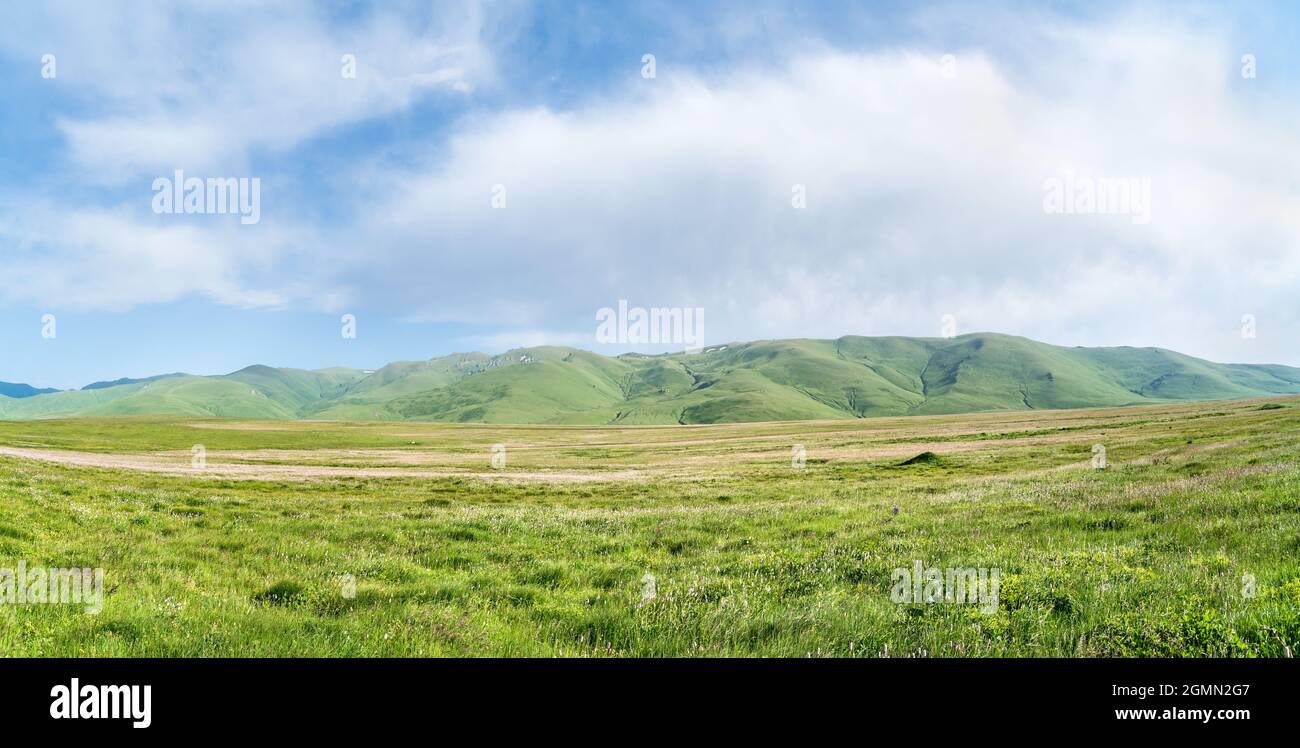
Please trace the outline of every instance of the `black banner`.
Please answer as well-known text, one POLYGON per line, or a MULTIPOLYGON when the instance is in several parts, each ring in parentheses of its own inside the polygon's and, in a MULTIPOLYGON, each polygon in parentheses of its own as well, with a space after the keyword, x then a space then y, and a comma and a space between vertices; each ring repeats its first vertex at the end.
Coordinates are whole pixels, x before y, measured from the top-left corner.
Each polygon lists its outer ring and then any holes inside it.
POLYGON ((576 726, 638 732, 669 729, 664 722, 705 719, 704 733, 746 733, 781 724, 820 730, 834 724, 887 725, 926 735, 952 732, 974 736, 996 731, 1042 729, 1054 736, 1102 732, 1113 734, 1216 731, 1219 735, 1278 728, 1294 719, 1294 665, 1291 661, 1049 660, 638 660, 226 660, 8 660, 0 664, 0 696, 9 725, 38 729, 41 735, 115 733, 130 740, 166 736, 323 735, 463 726, 493 732, 576 726))

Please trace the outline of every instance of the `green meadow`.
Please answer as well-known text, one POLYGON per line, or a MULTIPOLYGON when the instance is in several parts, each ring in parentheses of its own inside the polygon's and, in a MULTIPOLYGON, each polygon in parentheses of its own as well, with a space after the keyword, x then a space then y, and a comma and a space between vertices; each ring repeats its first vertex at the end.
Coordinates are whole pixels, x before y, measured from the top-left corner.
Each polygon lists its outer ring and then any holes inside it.
POLYGON ((0 422, 0 567, 104 568, 104 604, 96 615, 77 605, 0 604, 0 653, 9 656, 432 656, 1147 657, 1290 656, 1300 644, 1300 398, 1276 398, 1113 408, 681 426, 440 424, 417 422, 339 422, 148 416, 0 422), (892 574, 919 561, 929 568, 996 568, 1000 582, 996 607, 891 600, 892 574))

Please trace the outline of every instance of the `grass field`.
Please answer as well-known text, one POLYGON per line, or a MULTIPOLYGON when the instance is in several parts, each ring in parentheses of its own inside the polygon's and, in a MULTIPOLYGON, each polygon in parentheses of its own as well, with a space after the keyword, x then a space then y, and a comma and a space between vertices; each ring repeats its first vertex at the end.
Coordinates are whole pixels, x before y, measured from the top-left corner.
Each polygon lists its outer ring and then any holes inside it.
POLYGON ((1271 399, 1107 409, 696 426, 596 427, 294 422, 152 417, 0 422, 0 566, 103 567, 107 592, 102 612, 91 616, 75 605, 0 605, 0 654, 15 656, 743 656, 1289 656, 1300 644, 1300 399, 1271 399), (891 600, 891 572, 920 560, 928 567, 987 567, 1001 572, 996 611, 955 603, 896 603, 891 600), (1105 446, 1106 468, 1092 467, 1095 444, 1105 446), (490 465, 496 444, 504 445, 505 467, 490 465), (803 469, 791 465, 797 443, 806 451, 803 469), (203 445, 206 465, 194 467, 194 445, 203 445))

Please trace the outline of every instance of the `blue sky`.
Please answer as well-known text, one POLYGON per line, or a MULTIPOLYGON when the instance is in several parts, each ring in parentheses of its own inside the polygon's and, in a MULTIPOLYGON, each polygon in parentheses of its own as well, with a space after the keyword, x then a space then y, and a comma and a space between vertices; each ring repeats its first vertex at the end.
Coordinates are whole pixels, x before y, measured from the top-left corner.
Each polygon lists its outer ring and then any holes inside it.
POLYGON ((963 332, 993 329, 1066 345, 1158 345, 1217 360, 1300 364, 1300 134, 1297 129, 1300 16, 1293 4, 919 3, 534 3, 120 3, 44 3, 10 11, 0 42, 0 380, 68 388, 98 380, 179 371, 222 374, 249 364, 376 367, 388 361, 546 343, 622 352, 595 342, 596 310, 618 304, 704 308, 708 341, 853 334, 937 335, 944 314, 963 332), (178 169, 191 176, 260 179, 260 222, 245 226, 233 215, 155 214, 152 184, 178 169), (1139 225, 1124 215, 1053 215, 1043 209, 1044 184, 1069 174, 1084 180, 1136 179, 1151 185, 1150 221, 1139 225), (355 340, 339 335, 344 313, 359 320, 355 340), (345 54, 356 55, 356 79, 340 74, 345 54), (57 317, 57 337, 41 337, 46 313, 57 317), (804 209, 790 204, 795 185, 807 195, 804 209), (1241 75, 1247 53, 1256 59, 1255 77, 1241 75), (643 76, 645 54, 655 55, 655 77, 643 76), (1246 314, 1256 321, 1254 337, 1240 334, 1246 314), (496 186, 504 188, 505 208, 490 205, 496 186))

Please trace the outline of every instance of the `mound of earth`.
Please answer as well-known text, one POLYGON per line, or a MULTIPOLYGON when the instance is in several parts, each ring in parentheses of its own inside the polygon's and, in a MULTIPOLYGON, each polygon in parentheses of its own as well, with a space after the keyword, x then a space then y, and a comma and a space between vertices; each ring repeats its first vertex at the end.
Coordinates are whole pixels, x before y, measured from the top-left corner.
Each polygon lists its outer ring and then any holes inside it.
POLYGON ((930 451, 925 451, 900 463, 899 466, 926 465, 939 465, 944 462, 938 455, 930 451))

